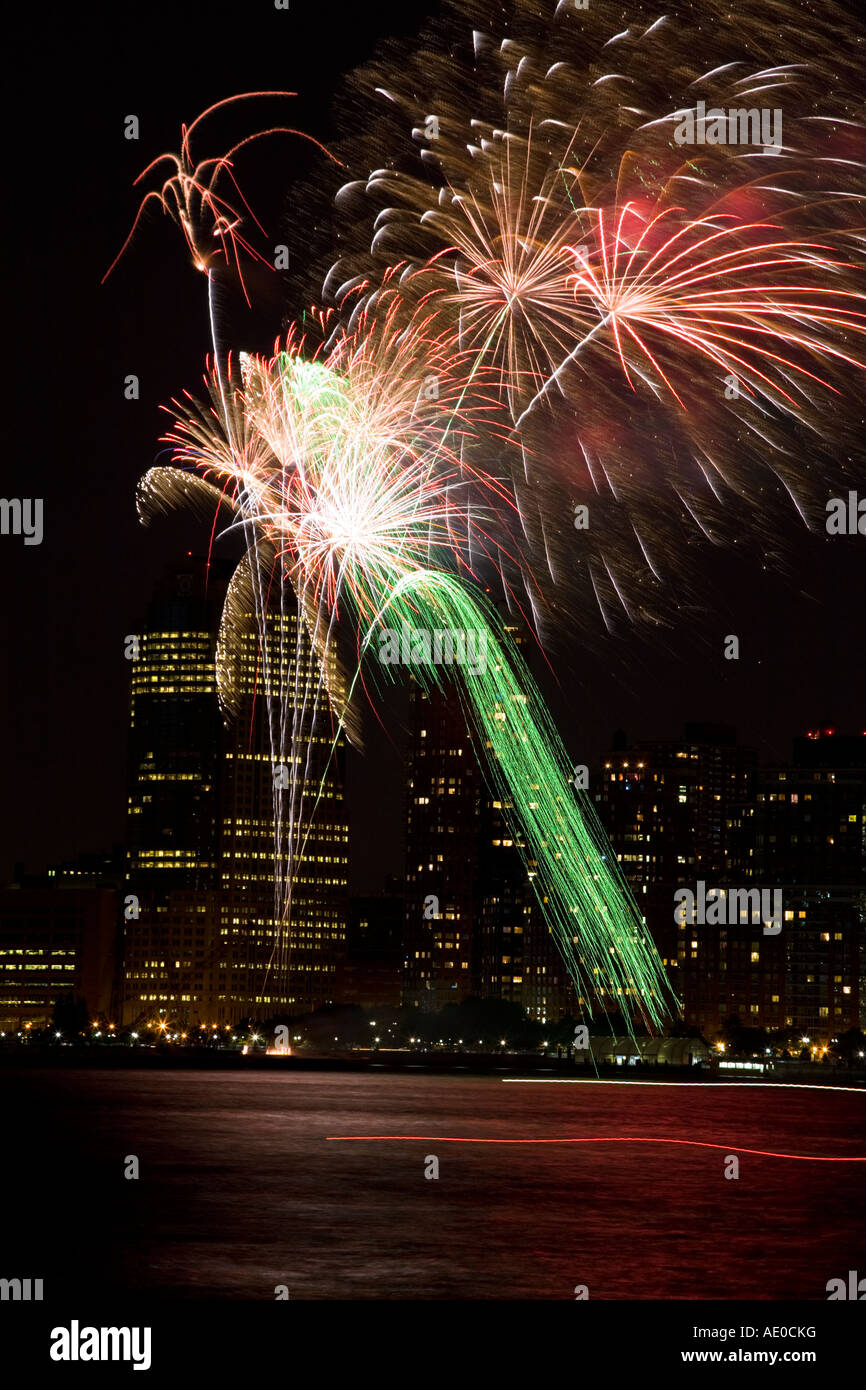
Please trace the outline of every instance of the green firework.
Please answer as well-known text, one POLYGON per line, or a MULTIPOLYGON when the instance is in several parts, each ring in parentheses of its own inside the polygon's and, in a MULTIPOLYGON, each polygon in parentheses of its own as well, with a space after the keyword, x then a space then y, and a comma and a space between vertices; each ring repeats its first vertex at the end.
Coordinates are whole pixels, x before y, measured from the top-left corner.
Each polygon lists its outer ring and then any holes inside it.
MULTIPOLYGON (((413 645, 415 674, 428 687, 441 683, 444 672, 453 673, 489 784, 500 801, 515 844, 519 846, 537 897, 588 1016, 592 1018, 594 997, 619 1008, 630 1026, 639 1017, 658 1027, 675 1009, 673 994, 657 952, 588 795, 573 786, 571 764, 544 701, 517 648, 492 605, 449 573, 426 569, 399 579, 378 620, 395 615, 415 633, 441 633, 452 652, 456 634, 471 635, 474 658, 438 665, 422 643, 413 645)), ((384 632, 378 622, 368 631, 367 646, 384 632)))

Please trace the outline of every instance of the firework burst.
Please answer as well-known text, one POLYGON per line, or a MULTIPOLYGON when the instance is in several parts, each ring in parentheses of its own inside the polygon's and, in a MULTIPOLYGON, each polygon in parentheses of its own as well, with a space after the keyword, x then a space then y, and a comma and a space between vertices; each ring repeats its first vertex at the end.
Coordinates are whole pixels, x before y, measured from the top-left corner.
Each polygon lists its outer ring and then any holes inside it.
POLYGON ((352 178, 338 191, 336 224, 343 255, 325 281, 336 302, 400 259, 404 295, 429 305, 446 331, 495 371, 516 427, 514 448, 502 452, 520 522, 510 541, 527 558, 510 580, 526 585, 539 629, 550 639, 565 615, 591 638, 597 613, 611 632, 621 623, 672 623, 683 600, 701 595, 701 546, 734 544, 781 568, 800 521, 817 530, 828 495, 849 485, 857 441, 864 348, 863 172, 866 144, 855 65, 837 50, 838 15, 825 11, 800 42, 796 5, 774 0, 757 15, 732 17, 712 0, 698 30, 686 9, 661 16, 639 5, 626 29, 604 4, 583 12, 521 0, 495 8, 474 0, 446 7, 412 52, 393 44, 353 77, 347 99, 355 141, 340 148, 352 178), (779 108, 784 136, 775 146, 679 142, 678 126, 700 104, 717 109, 779 108), (590 526, 577 534, 570 520, 580 507, 591 514, 590 526), (359 118, 376 102, 377 118, 359 118))
POLYGON ((235 266, 245 298, 249 302, 241 265, 241 253, 272 268, 241 232, 245 216, 251 219, 259 231, 264 232, 241 191, 235 175, 233 157, 252 142, 276 134, 288 134, 310 141, 326 154, 325 147, 304 132, 281 125, 257 131, 236 142, 220 156, 195 160, 192 151, 193 138, 198 129, 216 112, 240 102, 259 98, 278 99, 295 97, 297 93, 281 91, 263 91, 235 95, 212 104, 188 125, 182 124, 180 153, 167 152, 153 159, 137 177, 133 186, 137 187, 158 171, 170 171, 159 187, 150 189, 144 194, 126 239, 103 277, 104 283, 130 244, 146 210, 154 203, 181 228, 195 269, 209 275, 218 259, 235 266), (229 186, 228 194, 221 191, 225 184, 229 186))

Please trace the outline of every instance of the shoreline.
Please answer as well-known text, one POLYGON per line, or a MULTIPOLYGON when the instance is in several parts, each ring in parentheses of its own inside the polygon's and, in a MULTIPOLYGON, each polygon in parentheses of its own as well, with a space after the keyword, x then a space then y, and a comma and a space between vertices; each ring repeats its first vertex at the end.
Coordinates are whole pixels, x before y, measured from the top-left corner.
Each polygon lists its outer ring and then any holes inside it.
POLYGON ((809 1063, 777 1063, 771 1071, 750 1075, 743 1072, 720 1073, 695 1067, 668 1065, 646 1065, 639 1067, 582 1064, 518 1053, 490 1054, 454 1053, 430 1054, 387 1052, 367 1052, 354 1055, 336 1054, 278 1055, 263 1053, 243 1055, 237 1049, 216 1050, 120 1048, 27 1048, 0 1050, 0 1071, 21 1072, 36 1070, 106 1070, 157 1071, 186 1070, 241 1070, 277 1074, 311 1071, 402 1074, 423 1072, 440 1075, 508 1075, 540 1080, 609 1081, 704 1085, 815 1085, 866 1088, 866 1068, 836 1069, 809 1063))

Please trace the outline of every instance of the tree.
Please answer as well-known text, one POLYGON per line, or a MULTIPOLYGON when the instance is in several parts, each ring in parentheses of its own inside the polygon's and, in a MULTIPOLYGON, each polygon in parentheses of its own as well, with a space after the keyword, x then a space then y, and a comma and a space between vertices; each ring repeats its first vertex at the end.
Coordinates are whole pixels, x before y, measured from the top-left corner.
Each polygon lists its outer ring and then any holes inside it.
POLYGON ((324 1005, 299 1021, 298 1031, 303 1034, 312 1045, 329 1051, 338 1048, 369 1045, 376 1030, 371 1027, 363 1008, 358 1005, 335 1005, 324 1005))
POLYGON ((707 1045, 707 1041, 698 1027, 692 1025, 688 1025, 683 1019, 678 1019, 668 1028, 668 1037, 678 1039, 693 1039, 698 1040, 707 1045))
POLYGON ((858 1028, 852 1027, 840 1035, 836 1043, 831 1045, 832 1051, 845 1061, 849 1066, 863 1060, 859 1054, 866 1054, 866 1034, 858 1028))
POLYGON ((68 1041, 87 1033, 90 1016, 86 1001, 83 997, 77 997, 71 992, 59 997, 55 1004, 52 1019, 52 1026, 55 1032, 60 1032, 68 1041))

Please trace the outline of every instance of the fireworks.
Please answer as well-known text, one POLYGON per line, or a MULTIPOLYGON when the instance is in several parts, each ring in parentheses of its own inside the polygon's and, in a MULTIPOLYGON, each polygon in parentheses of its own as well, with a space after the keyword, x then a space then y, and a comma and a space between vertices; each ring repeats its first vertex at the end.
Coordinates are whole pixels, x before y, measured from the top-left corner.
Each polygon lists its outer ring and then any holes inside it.
MULTIPOLYGON (((819 244, 762 239, 777 229, 765 224, 739 224, 732 218, 720 229, 712 219, 691 222, 670 234, 646 260, 634 264, 664 214, 660 213, 642 228, 632 244, 622 231, 634 209, 628 204, 619 216, 611 246, 606 238, 603 213, 597 213, 600 267, 597 274, 578 249, 573 253, 581 268, 570 278, 577 302, 586 297, 609 324, 625 376, 633 386, 621 341, 626 334, 663 379, 680 404, 680 399, 637 329, 654 330, 688 349, 696 350, 742 385, 773 384, 766 370, 782 372, 785 366, 832 390, 828 383, 793 360, 771 350, 782 342, 789 353, 801 348, 815 358, 835 358, 861 370, 864 364, 833 345, 832 335, 842 328, 863 334, 866 315, 850 305, 864 303, 862 296, 819 285, 791 282, 791 275, 823 276, 826 282, 845 263, 830 259, 819 244), (729 278, 738 281, 732 288, 724 287, 729 278)), ((794 409, 798 403, 780 387, 768 400, 782 398, 794 409)))
MULTIPOLYGON (((144 513, 182 499, 223 510, 247 543, 224 613, 218 658, 221 699, 233 708, 237 634, 252 615, 259 628, 273 755, 300 767, 310 724, 286 712, 311 709, 325 687, 341 728, 358 735, 358 689, 372 673, 369 647, 388 622, 483 632, 493 659, 480 670, 458 669, 461 698, 513 833, 582 999, 598 993, 658 1024, 670 1005, 663 971, 589 802, 567 790, 569 761, 532 680, 476 579, 495 566, 512 606, 524 590, 541 637, 565 615, 584 632, 671 620, 697 574, 701 545, 751 537, 764 556, 779 554, 786 507, 811 525, 831 487, 846 487, 866 355, 861 188, 864 138, 853 64, 837 50, 834 16, 813 17, 803 53, 787 0, 769 0, 755 20, 708 0, 702 21, 641 10, 619 31, 605 9, 467 0, 447 6, 414 52, 388 48, 350 81, 352 136, 341 152, 349 177, 340 189, 321 309, 288 331, 269 358, 220 352, 212 293, 214 256, 241 269, 241 216, 216 181, 233 179, 231 156, 193 163, 190 127, 156 200, 181 226, 195 263, 208 274, 214 359, 207 405, 185 400, 170 434, 175 467, 151 471, 140 492, 144 513), (315 691, 284 688, 285 653, 266 641, 269 610, 291 591, 319 661, 315 691), (724 107, 726 140, 708 139, 707 120, 724 107), (758 109, 770 102, 778 120, 770 143, 758 109), (348 665, 335 652, 348 630, 356 646, 348 665)), ((292 878, 303 854, 304 795, 295 782, 287 803, 276 795, 278 922, 287 940, 292 878)), ((422 659, 415 674, 429 683, 440 674, 422 659)))
MULTIPOLYGON (((491 781, 504 803, 515 843, 520 845, 540 904, 590 1016, 598 995, 615 1002, 629 1019, 638 1013, 659 1025, 670 1007, 670 990, 625 881, 608 851, 591 803, 569 788, 569 760, 522 659, 469 575, 466 555, 472 506, 456 504, 451 490, 465 491, 448 437, 465 438, 475 413, 449 390, 448 361, 439 359, 441 344, 423 339, 423 325, 394 326, 387 313, 382 324, 363 316, 353 337, 341 336, 321 360, 308 360, 293 338, 268 362, 246 359, 243 388, 234 393, 236 453, 214 430, 206 410, 191 405, 171 435, 178 464, 196 463, 210 495, 225 496, 257 539, 264 544, 267 565, 291 580, 305 611, 311 606, 327 615, 321 662, 327 669, 334 626, 341 602, 348 604, 357 623, 361 657, 389 622, 481 634, 490 657, 474 668, 458 667, 461 694, 491 781), (443 391, 427 398, 419 389, 432 362, 443 391), (398 354, 401 370, 388 369, 391 350, 398 354)), ((189 473, 164 468, 145 480, 144 496, 189 498, 189 473)), ((442 673, 427 660, 415 669, 429 683, 442 673)), ((292 828, 302 819, 303 800, 289 808, 292 828)), ((475 473, 475 481, 497 496, 497 486, 475 473)), ((289 851, 299 836, 289 831, 289 851)))
MULTIPOLYGON (((591 1019, 597 999, 619 1008, 630 1026, 637 1017, 659 1027, 673 1010, 674 997, 651 939, 588 796, 571 790, 570 761, 532 677, 496 612, 481 596, 442 571, 420 571, 398 582, 384 614, 409 602, 414 616, 430 629, 483 635, 484 661, 458 665, 460 691, 469 727, 474 729, 489 784, 500 800, 513 841, 519 847, 541 909, 577 989, 580 1005, 591 1019)), ((430 685, 439 675, 437 667, 422 658, 414 669, 430 685)))
MULTIPOLYGON (((482 477, 459 467, 466 432, 496 409, 477 398, 465 403, 461 372, 455 376, 448 346, 426 337, 423 322, 404 322, 399 313, 402 301, 383 287, 377 315, 365 308, 351 334, 341 330, 327 346, 328 316, 310 316, 320 342, 291 331, 269 360, 243 356, 239 373, 232 361, 208 374, 208 403, 188 397, 177 407, 175 426, 167 437, 174 448, 175 467, 151 469, 139 488, 142 518, 177 502, 223 508, 230 517, 227 529, 242 531, 247 547, 226 600, 217 651, 218 688, 224 708, 237 714, 243 671, 237 659, 238 642, 253 624, 260 634, 261 681, 274 766, 288 769, 287 784, 274 780, 276 971, 285 977, 289 966, 292 893, 322 788, 310 785, 311 747, 325 735, 317 723, 323 690, 348 737, 361 741, 354 677, 350 679, 338 655, 340 605, 349 605, 362 645, 362 620, 371 617, 397 578, 430 562, 443 548, 466 565, 471 547, 484 543, 480 511, 471 537, 465 495, 482 477), (271 617, 296 603, 304 623, 288 629, 271 617), (307 641, 318 655, 315 665, 304 658, 307 641)), ((492 479, 485 484, 494 503, 502 500, 492 479)))
MULTIPOLYGON (((469 565, 471 551, 485 546, 484 514, 508 504, 502 486, 462 457, 468 441, 484 430, 489 440, 496 439, 498 405, 475 392, 467 397, 460 358, 445 340, 427 337, 425 320, 400 320, 401 298, 382 295, 376 312, 365 308, 351 334, 341 330, 327 347, 328 316, 310 317, 320 331, 318 347, 292 329, 269 360, 243 356, 240 385, 231 374, 227 393, 214 372, 209 379, 209 407, 188 396, 167 439, 175 448, 175 464, 194 468, 236 508, 240 526, 251 521, 274 550, 286 579, 316 605, 339 617, 339 598, 352 601, 356 617, 371 615, 396 577, 425 566, 444 548, 457 564, 469 565)), ((189 474, 180 474, 178 486, 189 489, 189 474)), ((149 489, 165 470, 152 473, 149 489)))
POLYGON ((164 165, 173 171, 158 188, 149 190, 143 197, 126 240, 103 277, 103 284, 130 244, 146 209, 154 202, 181 228, 195 268, 209 275, 216 260, 222 258, 227 265, 234 263, 245 296, 249 302, 243 278, 240 255, 241 251, 265 265, 269 264, 241 232, 244 214, 252 219, 259 231, 263 230, 240 190, 234 172, 233 157, 250 142, 275 134, 288 134, 310 140, 326 153, 321 145, 303 132, 284 126, 276 126, 255 132, 238 141, 221 156, 194 161, 192 151, 193 134, 213 113, 239 102, 257 98, 291 98, 297 93, 278 91, 237 94, 212 104, 189 124, 181 127, 181 153, 164 153, 152 160, 135 180, 135 187, 164 165), (231 198, 240 202, 243 212, 218 189, 227 183, 232 187, 231 198))
POLYGON ((337 195, 342 256, 326 281, 333 294, 380 274, 383 262, 407 261, 403 293, 428 302, 443 327, 497 373, 516 428, 513 448, 503 453, 521 523, 515 538, 528 562, 507 573, 526 586, 540 632, 555 638, 549 618, 566 613, 591 641, 600 613, 607 629, 674 621, 678 604, 703 596, 702 542, 735 543, 778 565, 801 520, 817 530, 828 494, 848 487, 859 425, 857 404, 866 356, 863 280, 863 161, 866 144, 855 64, 838 51, 841 16, 824 9, 801 42, 796 8, 781 0, 735 18, 710 0, 698 25, 687 12, 660 15, 637 5, 626 29, 603 4, 586 11, 519 0, 496 9, 473 1, 447 7, 416 45, 391 44, 353 77, 347 111, 369 138, 342 147, 351 177, 337 195), (742 112, 733 129, 746 143, 709 143, 712 110, 742 112), (769 106, 777 116, 776 144, 750 143, 760 121, 744 118, 769 106), (591 519, 577 534, 570 521, 581 506, 591 519))

